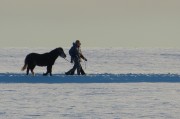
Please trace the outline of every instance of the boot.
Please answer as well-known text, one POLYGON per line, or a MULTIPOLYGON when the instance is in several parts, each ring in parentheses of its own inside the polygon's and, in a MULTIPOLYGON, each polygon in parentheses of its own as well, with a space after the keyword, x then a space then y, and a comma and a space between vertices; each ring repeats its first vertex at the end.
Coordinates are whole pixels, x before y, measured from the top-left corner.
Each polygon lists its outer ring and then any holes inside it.
POLYGON ((71 69, 72 70, 70 70, 67 72, 64 73, 67 75, 74 75, 74 73, 75 71, 71 69))
POLYGON ((82 66, 80 70, 81 75, 86 75, 86 74, 83 69, 82 66))
POLYGON ((77 75, 80 75, 81 72, 80 71, 82 70, 78 69, 77 70, 77 75))

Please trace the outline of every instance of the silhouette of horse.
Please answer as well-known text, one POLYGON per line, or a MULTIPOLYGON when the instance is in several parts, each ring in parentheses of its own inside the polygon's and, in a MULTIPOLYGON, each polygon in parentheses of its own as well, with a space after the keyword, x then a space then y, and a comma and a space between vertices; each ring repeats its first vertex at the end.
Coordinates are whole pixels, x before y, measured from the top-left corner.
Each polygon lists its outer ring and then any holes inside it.
POLYGON ((39 66, 47 66, 47 72, 43 74, 44 76, 48 75, 49 72, 51 77, 52 75, 52 66, 54 65, 55 61, 58 57, 59 56, 63 58, 66 58, 66 54, 65 54, 63 49, 59 47, 60 48, 57 48, 53 50, 48 53, 41 54, 35 53, 31 53, 27 55, 24 62, 24 67, 23 65, 22 70, 23 72, 26 68, 27 70, 26 74, 28 75, 29 73, 29 69, 34 76, 34 71, 33 71, 36 65, 39 66))

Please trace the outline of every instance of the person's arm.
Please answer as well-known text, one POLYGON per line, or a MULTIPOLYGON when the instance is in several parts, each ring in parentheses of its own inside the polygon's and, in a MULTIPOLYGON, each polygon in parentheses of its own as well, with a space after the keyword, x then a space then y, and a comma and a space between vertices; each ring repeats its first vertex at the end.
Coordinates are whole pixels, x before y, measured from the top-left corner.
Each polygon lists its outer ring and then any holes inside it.
POLYGON ((81 48, 80 50, 80 56, 83 60, 87 61, 87 60, 84 56, 81 51, 81 48))
POLYGON ((87 60, 83 55, 81 52, 80 56, 83 60, 87 61, 87 60))

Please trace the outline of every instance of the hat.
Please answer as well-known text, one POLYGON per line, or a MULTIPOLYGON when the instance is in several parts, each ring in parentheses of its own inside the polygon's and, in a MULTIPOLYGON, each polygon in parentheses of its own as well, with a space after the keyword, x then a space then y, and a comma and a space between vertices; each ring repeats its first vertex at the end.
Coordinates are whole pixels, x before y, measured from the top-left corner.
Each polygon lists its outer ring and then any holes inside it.
POLYGON ((76 40, 75 44, 76 42, 76 44, 79 43, 81 44, 79 40, 76 40))

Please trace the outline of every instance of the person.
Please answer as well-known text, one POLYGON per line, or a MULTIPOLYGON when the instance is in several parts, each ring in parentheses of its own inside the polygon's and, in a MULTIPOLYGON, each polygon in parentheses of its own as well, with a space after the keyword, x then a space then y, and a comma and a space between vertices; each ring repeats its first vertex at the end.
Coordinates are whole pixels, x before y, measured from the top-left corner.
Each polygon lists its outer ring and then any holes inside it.
POLYGON ((80 75, 81 74, 82 75, 86 75, 86 74, 83 69, 80 62, 81 62, 81 59, 85 60, 86 62, 87 60, 83 55, 80 48, 81 44, 82 43, 78 40, 76 40, 74 44, 73 42, 73 46, 70 48, 69 53, 70 57, 71 55, 71 63, 75 63, 74 64, 73 68, 69 70, 69 71, 64 74, 69 75, 74 75, 76 68, 77 70, 77 74, 80 75))

